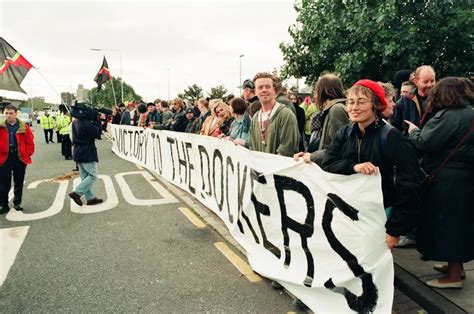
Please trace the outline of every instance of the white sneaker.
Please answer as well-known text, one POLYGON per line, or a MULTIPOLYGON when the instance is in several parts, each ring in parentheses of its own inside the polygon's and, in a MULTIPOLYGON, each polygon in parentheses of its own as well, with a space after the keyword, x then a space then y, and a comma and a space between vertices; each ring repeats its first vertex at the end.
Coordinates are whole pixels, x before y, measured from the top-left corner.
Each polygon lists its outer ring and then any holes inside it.
POLYGON ((403 248, 413 247, 416 246, 416 240, 409 239, 409 238, 405 236, 402 236, 401 235, 399 243, 394 247, 403 248))

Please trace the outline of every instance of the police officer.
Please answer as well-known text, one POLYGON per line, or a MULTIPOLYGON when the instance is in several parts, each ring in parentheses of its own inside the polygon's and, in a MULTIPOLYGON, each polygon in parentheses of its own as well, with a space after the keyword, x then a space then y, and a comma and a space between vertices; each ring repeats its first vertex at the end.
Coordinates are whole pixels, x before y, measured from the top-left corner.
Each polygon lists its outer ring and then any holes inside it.
POLYGON ((7 105, 4 109, 5 119, 0 120, 0 214, 8 212, 9 208, 8 194, 11 187, 12 175, 14 183, 14 197, 13 202, 15 210, 24 210, 21 205, 22 199, 23 185, 25 174, 27 164, 31 164, 31 157, 34 152, 34 136, 29 126, 25 123, 17 118, 17 108, 12 105, 7 105))
POLYGON ((44 132, 45 138, 46 143, 49 144, 49 142, 54 143, 53 140, 53 131, 55 123, 55 121, 51 114, 50 114, 48 109, 45 109, 45 113, 41 116, 40 121, 44 132))

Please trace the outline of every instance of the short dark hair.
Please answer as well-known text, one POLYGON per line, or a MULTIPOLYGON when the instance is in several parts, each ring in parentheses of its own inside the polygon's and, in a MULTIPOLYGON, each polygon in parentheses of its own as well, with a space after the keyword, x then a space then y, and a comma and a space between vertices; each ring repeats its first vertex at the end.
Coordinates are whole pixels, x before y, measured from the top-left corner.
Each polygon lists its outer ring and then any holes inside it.
POLYGON ((247 103, 244 99, 237 97, 238 98, 234 98, 230 101, 230 105, 232 108, 234 113, 237 114, 244 114, 247 108, 247 103))
POLYGON ((161 104, 161 107, 166 108, 170 107, 169 106, 168 102, 166 100, 162 100, 160 104, 161 104))
POLYGON ((16 112, 18 111, 17 107, 11 104, 7 105, 4 107, 4 110, 14 110, 12 111, 16 112))

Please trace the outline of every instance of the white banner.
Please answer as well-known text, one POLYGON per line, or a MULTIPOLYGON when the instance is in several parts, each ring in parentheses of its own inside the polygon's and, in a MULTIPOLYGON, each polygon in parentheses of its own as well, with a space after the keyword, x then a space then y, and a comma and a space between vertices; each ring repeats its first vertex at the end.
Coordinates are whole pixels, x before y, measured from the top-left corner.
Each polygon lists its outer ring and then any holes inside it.
POLYGON ((331 174, 323 171, 317 165, 294 162, 291 158, 249 151, 224 140, 191 134, 144 129, 135 127, 112 125, 113 150, 118 156, 154 171, 168 181, 188 192, 222 219, 235 239, 246 251, 250 265, 259 274, 278 281, 315 312, 378 312, 391 313, 393 297, 393 265, 392 256, 385 243, 385 216, 380 176, 355 175, 349 176, 331 174))

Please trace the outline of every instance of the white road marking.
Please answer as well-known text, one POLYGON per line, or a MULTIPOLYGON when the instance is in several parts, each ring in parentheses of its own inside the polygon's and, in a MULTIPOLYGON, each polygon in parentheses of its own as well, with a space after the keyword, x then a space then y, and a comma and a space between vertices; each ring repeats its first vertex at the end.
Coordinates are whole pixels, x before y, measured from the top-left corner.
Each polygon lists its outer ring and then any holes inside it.
POLYGON ((153 205, 157 205, 173 203, 177 203, 180 202, 160 184, 156 181, 152 180, 154 179, 152 175, 145 171, 131 171, 133 172, 128 172, 116 174, 115 178, 118 184, 122 191, 124 197, 127 202, 132 205, 142 206, 153 205), (157 199, 139 199, 134 196, 131 190, 124 177, 128 175, 135 175, 140 173, 149 183, 163 198, 157 199))
POLYGON ((25 239, 29 228, 29 226, 22 226, 18 227, 0 229, 0 287, 2 286, 7 277, 8 273, 14 262, 21 246, 25 239))
POLYGON ((55 199, 54 200, 52 205, 48 209, 41 212, 34 213, 30 214, 25 213, 22 211, 17 211, 13 209, 10 210, 6 217, 7 220, 12 221, 29 221, 41 219, 49 217, 58 214, 62 210, 67 189, 68 185, 68 181, 65 180, 61 181, 52 181, 49 179, 35 181, 29 184, 28 189, 32 189, 37 188, 38 185, 45 182, 55 182, 59 184, 55 199))
MULTIPOLYGON (((112 180, 109 176, 105 175, 99 175, 98 178, 104 181, 105 189, 107 196, 103 203, 95 205, 89 206, 86 205, 86 201, 84 197, 82 199, 84 203, 83 207, 76 204, 71 199, 71 211, 75 213, 83 214, 96 213, 105 211, 116 207, 119 203, 115 189, 112 180)), ((80 178, 75 178, 73 182, 73 187, 76 188, 79 184, 81 180, 80 178)), ((98 196, 99 199, 103 197, 98 196)))

